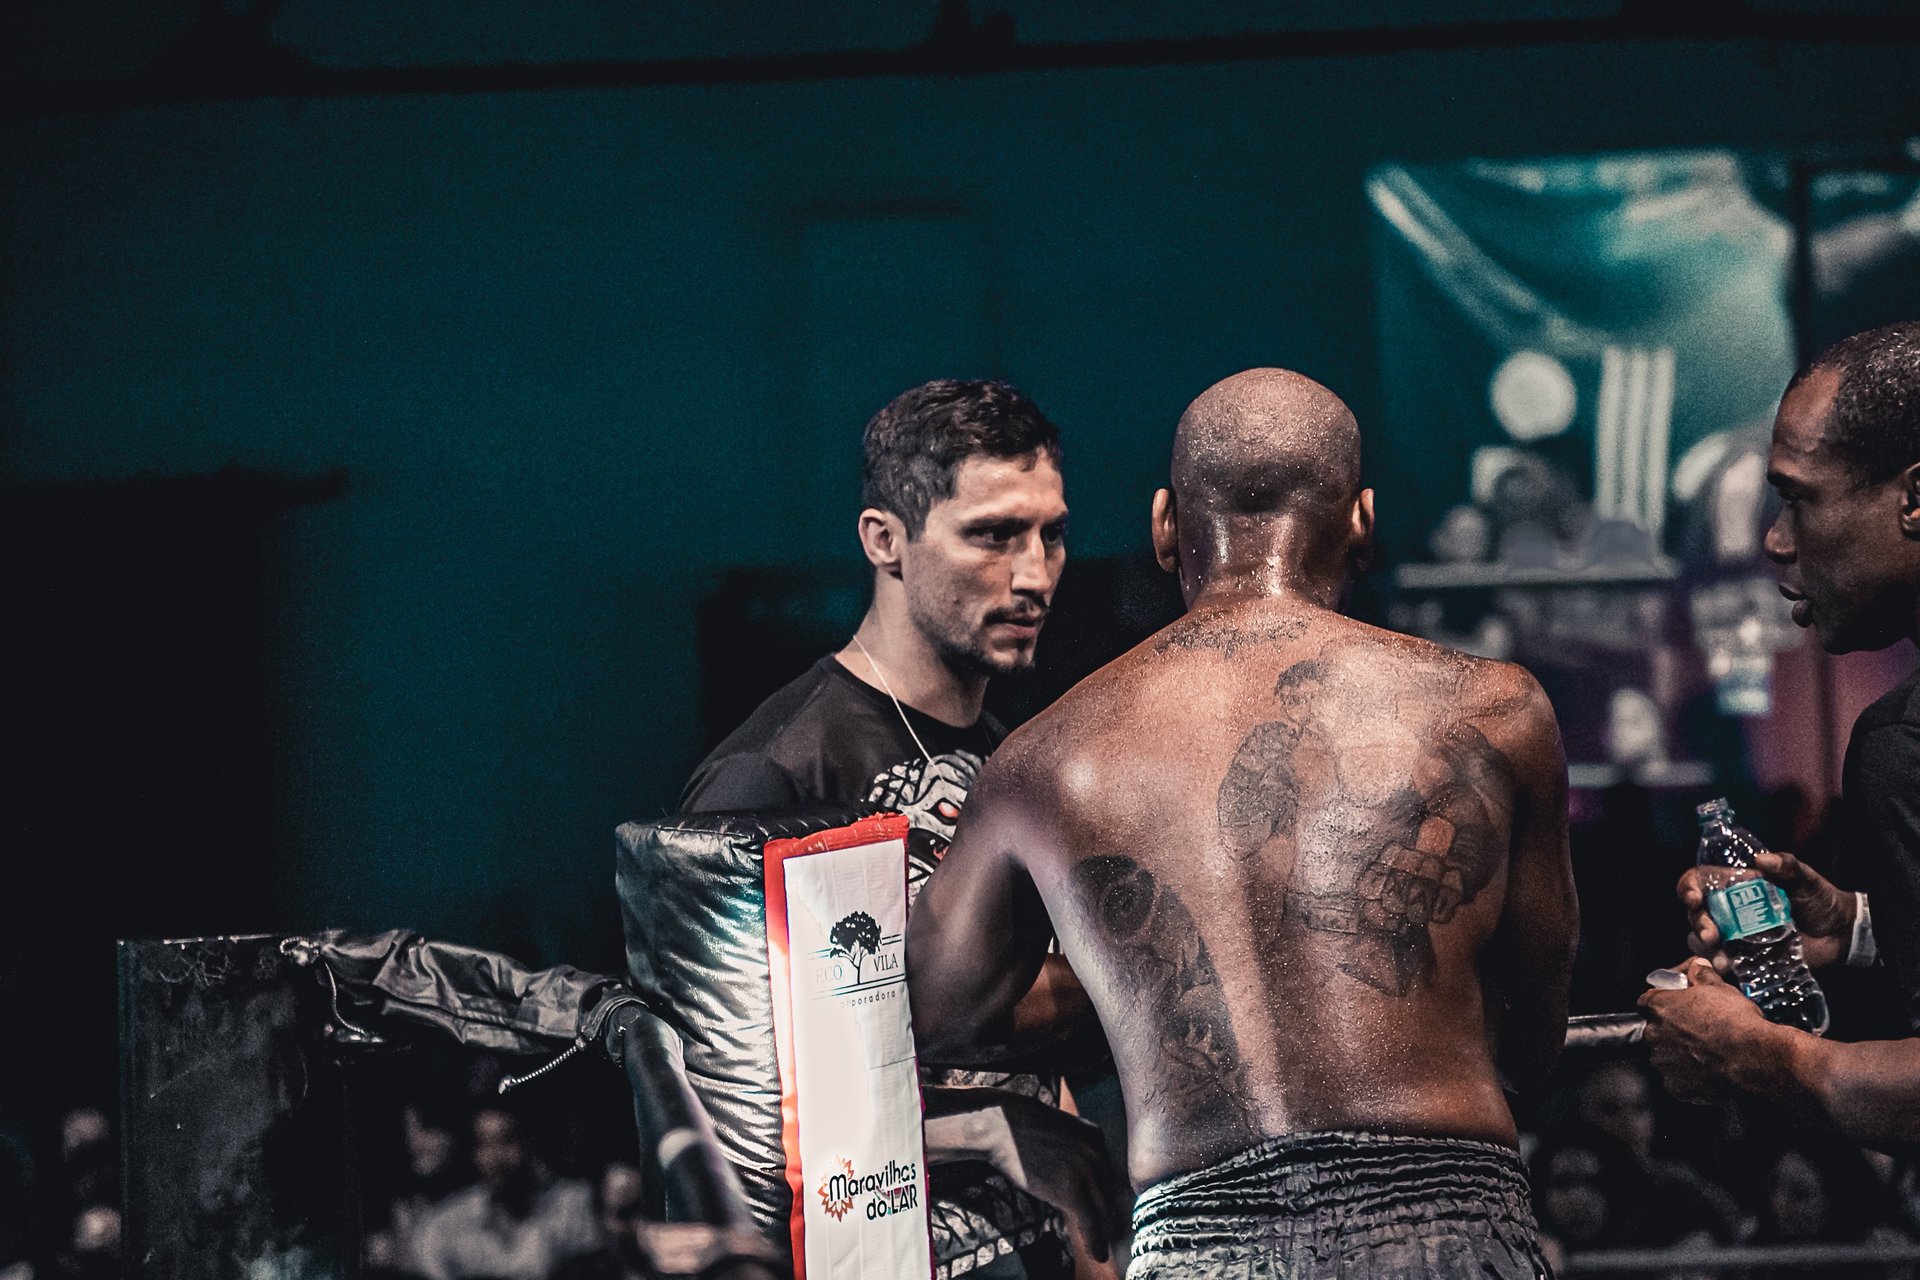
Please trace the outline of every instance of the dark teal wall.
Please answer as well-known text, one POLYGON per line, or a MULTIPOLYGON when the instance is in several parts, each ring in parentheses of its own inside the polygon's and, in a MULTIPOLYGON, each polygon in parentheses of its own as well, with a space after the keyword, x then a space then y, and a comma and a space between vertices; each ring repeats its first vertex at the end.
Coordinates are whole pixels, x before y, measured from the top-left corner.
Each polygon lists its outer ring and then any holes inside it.
POLYGON ((564 953, 603 908, 613 824, 668 804, 697 754, 693 604, 723 568, 851 557, 853 454, 861 418, 898 386, 934 374, 998 373, 1031 390, 1067 432, 1076 554, 1135 551, 1177 411, 1212 379, 1254 363, 1285 363, 1320 377, 1356 403, 1383 473, 1421 424, 1378 422, 1363 175, 1381 161, 1722 144, 1765 149, 1920 133, 1920 55, 1913 50, 1666 44, 767 86, 249 103, 40 120, 0 131, 4 473, 13 482, 207 472, 232 464, 302 473, 346 467, 346 495, 297 515, 279 679, 293 715, 292 875, 302 924, 411 925, 468 938, 496 929, 504 904, 541 948, 564 953))

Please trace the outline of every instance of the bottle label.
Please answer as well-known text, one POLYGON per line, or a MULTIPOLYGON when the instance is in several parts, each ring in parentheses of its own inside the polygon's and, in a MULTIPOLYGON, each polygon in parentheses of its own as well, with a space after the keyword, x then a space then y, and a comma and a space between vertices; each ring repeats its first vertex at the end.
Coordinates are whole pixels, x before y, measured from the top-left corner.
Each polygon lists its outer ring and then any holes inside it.
POLYGON ((1778 887, 1763 879, 1749 879, 1715 890, 1706 895, 1706 908, 1725 942, 1769 931, 1792 922, 1786 895, 1778 887))

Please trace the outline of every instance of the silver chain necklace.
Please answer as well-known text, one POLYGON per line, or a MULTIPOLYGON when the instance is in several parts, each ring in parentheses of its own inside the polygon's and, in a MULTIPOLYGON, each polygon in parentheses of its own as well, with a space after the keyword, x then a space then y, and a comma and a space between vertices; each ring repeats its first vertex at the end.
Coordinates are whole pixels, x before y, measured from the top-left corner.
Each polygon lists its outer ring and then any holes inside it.
POLYGON ((899 699, 892 689, 884 673, 856 633, 852 638, 855 645, 860 651, 891 701, 903 725, 919 750, 929 769, 932 769, 932 758, 906 715, 899 699))

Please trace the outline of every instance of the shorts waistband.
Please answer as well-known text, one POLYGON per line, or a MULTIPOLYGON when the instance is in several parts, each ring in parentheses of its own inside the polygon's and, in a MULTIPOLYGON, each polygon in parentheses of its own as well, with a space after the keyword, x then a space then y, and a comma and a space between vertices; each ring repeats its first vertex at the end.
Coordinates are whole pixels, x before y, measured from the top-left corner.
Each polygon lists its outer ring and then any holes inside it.
POLYGON ((1151 1236, 1164 1227, 1179 1231, 1179 1219, 1287 1219, 1302 1227, 1325 1215, 1412 1215, 1461 1212, 1533 1223, 1525 1166, 1513 1149, 1484 1141, 1336 1131, 1272 1139, 1211 1166, 1167 1179, 1141 1192, 1133 1212, 1136 1233, 1151 1236))

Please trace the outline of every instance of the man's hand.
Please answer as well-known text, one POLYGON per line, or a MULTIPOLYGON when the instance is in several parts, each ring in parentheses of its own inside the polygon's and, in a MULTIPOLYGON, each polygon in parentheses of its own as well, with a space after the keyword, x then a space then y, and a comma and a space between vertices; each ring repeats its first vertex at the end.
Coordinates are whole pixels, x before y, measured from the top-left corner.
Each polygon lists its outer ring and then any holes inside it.
MULTIPOLYGON (((1841 890, 1790 853, 1761 852, 1756 859, 1757 870, 1786 893, 1796 928, 1801 936, 1806 962, 1814 970, 1845 961, 1850 948, 1857 906, 1854 894, 1841 890)), ((1690 929, 1687 944, 1694 955, 1709 958, 1720 975, 1732 977, 1731 964, 1722 948, 1719 931, 1705 909, 1704 887, 1699 868, 1689 868, 1681 877, 1675 890, 1689 913, 1690 929)))
POLYGON ((1710 1102, 1724 1093, 1739 1068, 1751 1065, 1749 1056, 1775 1029, 1754 1003, 1722 978, 1706 960, 1694 957, 1679 967, 1691 984, 1684 990, 1649 989, 1638 1001, 1648 1020, 1644 1036, 1653 1064, 1671 1094, 1689 1102, 1710 1102))
POLYGON ((998 1088, 957 1088, 928 1089, 926 1135, 930 1163, 977 1158, 989 1163, 1017 1187, 1063 1212, 1090 1257, 1101 1262, 1110 1256, 1110 1242, 1119 1235, 1120 1186, 1098 1127, 1027 1096, 998 1088))
POLYGON ((1758 1009, 1718 976, 1706 959, 1694 957, 1680 967, 1693 984, 1685 990, 1650 990, 1638 1001, 1648 1020, 1644 1037, 1654 1065, 1673 1094, 1694 1101, 1705 1101, 1726 1090, 1763 1099, 1819 1126, 1833 1128, 1850 1141, 1894 1154, 1920 1150, 1920 1037, 1899 1040, 1838 1043, 1766 1021, 1758 1009))

